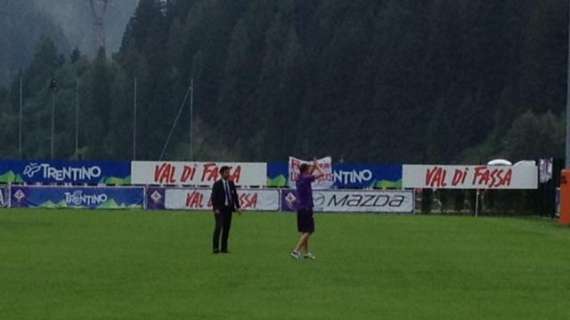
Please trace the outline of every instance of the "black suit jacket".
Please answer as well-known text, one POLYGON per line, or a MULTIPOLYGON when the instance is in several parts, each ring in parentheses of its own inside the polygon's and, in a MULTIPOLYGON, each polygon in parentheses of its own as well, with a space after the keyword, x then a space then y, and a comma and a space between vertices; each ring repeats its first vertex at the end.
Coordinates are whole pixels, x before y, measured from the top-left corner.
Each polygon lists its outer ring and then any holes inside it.
MULTIPOLYGON (((223 183, 221 179, 214 183, 212 188, 212 192, 211 197, 212 205, 214 210, 222 210, 225 206, 225 193, 223 183)), ((239 200, 235 185, 233 182, 228 180, 231 196, 232 194, 232 202, 229 206, 233 212, 240 208, 239 200)))

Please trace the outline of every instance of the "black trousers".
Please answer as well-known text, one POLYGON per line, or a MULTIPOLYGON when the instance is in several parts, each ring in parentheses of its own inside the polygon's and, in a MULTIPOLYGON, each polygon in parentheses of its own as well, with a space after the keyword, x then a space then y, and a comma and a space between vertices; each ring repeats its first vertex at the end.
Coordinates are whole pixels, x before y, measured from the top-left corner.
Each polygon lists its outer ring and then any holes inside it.
POLYGON ((221 209, 219 214, 214 214, 215 218, 215 227, 213 235, 213 251, 218 252, 216 251, 228 252, 228 242, 229 234, 231 226, 232 214, 232 208, 226 207, 221 209), (221 248, 220 245, 220 237, 221 239, 221 248))

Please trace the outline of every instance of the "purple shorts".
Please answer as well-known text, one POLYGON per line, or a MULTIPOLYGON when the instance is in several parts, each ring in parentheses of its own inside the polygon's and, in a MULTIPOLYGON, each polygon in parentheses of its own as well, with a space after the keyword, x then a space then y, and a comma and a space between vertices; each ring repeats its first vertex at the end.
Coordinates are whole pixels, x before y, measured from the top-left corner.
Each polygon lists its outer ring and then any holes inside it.
POLYGON ((313 210, 311 209, 302 209, 297 211, 297 228, 299 232, 304 233, 314 233, 315 229, 315 225, 313 215, 313 210))

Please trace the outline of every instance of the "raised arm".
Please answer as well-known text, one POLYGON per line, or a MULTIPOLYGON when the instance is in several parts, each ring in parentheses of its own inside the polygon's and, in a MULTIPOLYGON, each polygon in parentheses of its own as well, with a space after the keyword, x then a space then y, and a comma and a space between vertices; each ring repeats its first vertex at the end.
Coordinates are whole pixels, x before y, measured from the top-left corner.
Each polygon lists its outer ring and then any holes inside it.
POLYGON ((312 170, 311 174, 316 178, 314 179, 318 179, 324 176, 325 174, 321 168, 320 167, 317 160, 315 159, 313 163, 312 170), (316 175, 315 173, 316 171, 316 175))

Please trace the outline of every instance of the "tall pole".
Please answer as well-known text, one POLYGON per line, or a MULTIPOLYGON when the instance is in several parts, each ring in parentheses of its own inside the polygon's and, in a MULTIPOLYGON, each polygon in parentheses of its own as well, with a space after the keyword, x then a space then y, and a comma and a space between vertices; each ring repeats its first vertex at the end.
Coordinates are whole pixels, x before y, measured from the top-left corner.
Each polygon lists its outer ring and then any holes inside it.
POLYGON ((105 25, 105 16, 110 0, 91 0, 89 1, 94 22, 94 28, 96 39, 96 49, 98 50, 102 48, 105 48, 106 44, 105 25))
POLYGON ((136 161, 136 145, 137 125, 137 79, 135 76, 134 80, 134 84, 133 103, 133 152, 132 159, 136 161))
POLYGON ((76 160, 79 160, 79 107, 80 109, 79 100, 79 81, 76 81, 75 98, 75 154, 76 160))
POLYGON ((178 122, 180 119, 182 115, 191 92, 192 88, 192 84, 190 84, 187 89, 184 96, 183 100, 180 106, 177 114, 173 124, 168 135, 165 143, 162 149, 161 154, 158 161, 162 161, 163 158, 166 153, 168 146, 173 134, 178 122))
POLYGON ((568 41, 569 49, 568 47, 567 74, 567 86, 566 109, 566 143, 565 166, 566 169, 570 169, 570 0, 569 2, 569 8, 568 17, 569 21, 568 32, 568 41))
POLYGON ((23 127, 22 129, 23 119, 23 81, 22 76, 20 73, 19 82, 19 118, 18 123, 19 121, 18 130, 18 143, 19 155, 20 159, 23 159, 22 137, 22 135, 23 127))
POLYGON ((192 77, 191 82, 191 86, 190 107, 190 118, 189 137, 190 141, 189 142, 190 147, 189 150, 189 156, 191 161, 194 160, 193 153, 193 120, 194 94, 194 80, 192 77))
POLYGON ((569 21, 568 32, 568 43, 569 47, 568 49, 567 72, 567 86, 566 109, 566 143, 565 166, 566 169, 570 169, 570 0, 569 2, 569 12, 568 17, 569 21))
POLYGON ((51 160, 54 160, 55 132, 55 113, 56 97, 56 93, 55 89, 53 89, 52 94, 52 100, 51 121, 51 135, 50 152, 50 156, 51 160))

